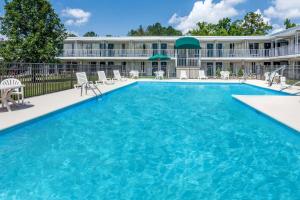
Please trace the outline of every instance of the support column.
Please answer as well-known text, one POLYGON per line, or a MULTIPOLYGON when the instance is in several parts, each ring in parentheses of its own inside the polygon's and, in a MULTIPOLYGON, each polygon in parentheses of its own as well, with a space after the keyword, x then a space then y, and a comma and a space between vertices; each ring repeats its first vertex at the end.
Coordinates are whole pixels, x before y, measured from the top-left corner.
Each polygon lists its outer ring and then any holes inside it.
POLYGON ((214 60, 213 65, 213 76, 216 77, 216 62, 214 60))
POLYGON ((296 44, 295 53, 298 54, 299 52, 299 32, 296 32, 296 37, 295 46, 296 44))
POLYGON ((78 55, 78 43, 76 39, 74 46, 74 51, 75 49, 74 53, 75 55, 73 56, 77 57, 78 55))
POLYGON ((178 52, 177 51, 179 50, 175 49, 175 66, 177 69, 178 62, 177 58, 178 56, 178 52))
POLYGON ((277 39, 275 39, 274 43, 275 41, 275 56, 278 56, 277 41, 277 39))

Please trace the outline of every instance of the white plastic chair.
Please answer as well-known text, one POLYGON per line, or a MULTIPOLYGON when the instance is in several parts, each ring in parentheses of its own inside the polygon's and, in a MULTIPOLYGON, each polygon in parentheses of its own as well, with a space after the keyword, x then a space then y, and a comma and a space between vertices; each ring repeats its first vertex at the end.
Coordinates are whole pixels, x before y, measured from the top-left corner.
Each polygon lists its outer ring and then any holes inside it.
POLYGON ((127 81, 127 79, 126 78, 121 76, 119 70, 113 70, 114 78, 115 80, 120 81, 127 81))
POLYGON ((222 71, 220 72, 221 76, 221 79, 226 80, 227 78, 227 81, 230 77, 230 72, 228 71, 222 71))
POLYGON ((164 78, 164 74, 165 72, 161 70, 156 72, 155 73, 156 76, 155 79, 163 79, 164 78))
MULTIPOLYGON (((8 79, 6 79, 1 82, 0 85, 5 86, 20 86, 22 85, 21 81, 17 80, 19 79, 10 78, 8 79)), ((24 102, 24 89, 25 88, 21 87, 17 89, 14 89, 11 94, 15 96, 17 96, 18 103, 20 103, 20 98, 22 101, 22 105, 24 102)))
POLYGON ((185 70, 181 70, 180 73, 180 77, 181 81, 183 79, 188 79, 187 72, 185 70))
POLYGON ((198 80, 199 79, 207 79, 209 78, 205 75, 205 71, 203 70, 199 70, 198 80))
POLYGON ((113 80, 111 79, 107 79, 106 75, 104 71, 99 71, 97 72, 98 76, 98 81, 96 81, 96 84, 105 84, 109 85, 114 84, 113 80))
POLYGON ((130 76, 130 77, 134 79, 134 78, 137 79, 139 78, 139 72, 135 70, 133 70, 129 72, 130 76))

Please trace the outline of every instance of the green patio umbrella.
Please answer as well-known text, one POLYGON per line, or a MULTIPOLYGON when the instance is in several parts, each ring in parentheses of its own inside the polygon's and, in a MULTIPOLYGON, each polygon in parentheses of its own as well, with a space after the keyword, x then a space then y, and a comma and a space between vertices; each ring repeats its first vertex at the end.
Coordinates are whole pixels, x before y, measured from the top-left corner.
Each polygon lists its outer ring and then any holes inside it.
POLYGON ((156 54, 152 56, 147 60, 154 61, 161 61, 170 60, 171 58, 169 56, 161 54, 156 54))

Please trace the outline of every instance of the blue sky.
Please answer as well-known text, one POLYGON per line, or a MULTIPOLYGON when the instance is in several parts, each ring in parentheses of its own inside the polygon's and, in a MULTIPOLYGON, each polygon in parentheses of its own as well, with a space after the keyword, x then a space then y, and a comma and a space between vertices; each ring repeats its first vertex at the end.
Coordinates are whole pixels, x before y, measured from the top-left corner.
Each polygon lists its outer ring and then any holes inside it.
MULTIPOLYGON (((50 1, 69 31, 82 35, 86 32, 92 30, 96 32, 100 35, 126 35, 130 29, 136 28, 140 25, 148 25, 156 22, 160 22, 164 25, 171 25, 185 32, 194 27, 197 21, 202 21, 215 22, 221 18, 226 17, 230 17, 234 19, 241 18, 246 12, 253 11, 261 12, 267 21, 273 25, 275 31, 282 29, 283 20, 287 17, 291 18, 295 22, 300 23, 300 0, 203 0, 199 1, 195 0, 50 0, 50 1)), ((0 4, 1 8, 0 12, 1 16, 4 12, 3 8, 4 0, 0 0, 0 4)))

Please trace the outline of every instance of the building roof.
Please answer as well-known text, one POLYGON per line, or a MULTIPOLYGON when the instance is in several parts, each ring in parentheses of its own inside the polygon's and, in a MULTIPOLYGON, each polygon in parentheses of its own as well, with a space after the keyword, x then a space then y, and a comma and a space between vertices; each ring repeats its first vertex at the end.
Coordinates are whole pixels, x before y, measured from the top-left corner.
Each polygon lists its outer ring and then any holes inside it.
MULTIPOLYGON (((294 35, 298 32, 300 32, 300 26, 296 26, 296 27, 285 30, 275 33, 267 35, 261 36, 192 36, 195 38, 201 41, 201 40, 206 41, 243 41, 247 40, 260 41, 271 40, 275 39, 279 37, 285 37, 294 35)), ((176 40, 187 36, 116 36, 112 37, 110 36, 108 37, 70 37, 65 40, 68 41, 121 41, 158 41, 175 42, 176 40)))
POLYGON ((270 36, 277 37, 281 37, 290 36, 295 34, 297 34, 295 33, 300 31, 300 25, 297 26, 286 30, 285 30, 271 34, 270 35, 270 36))
MULTIPOLYGON (((120 37, 70 37, 65 40, 68 41, 168 41, 173 42, 182 37, 179 36, 131 36, 133 37, 128 36, 122 37, 124 36, 120 37)), ((199 40, 210 41, 216 41, 220 40, 225 41, 236 41, 253 40, 257 41, 258 40, 267 40, 271 38, 268 36, 195 36, 193 37, 199 40)))

